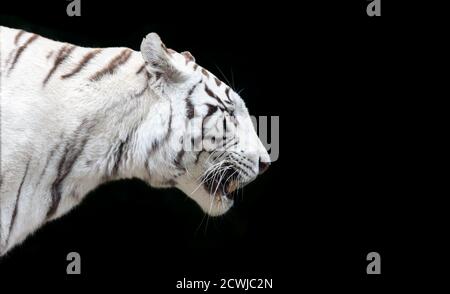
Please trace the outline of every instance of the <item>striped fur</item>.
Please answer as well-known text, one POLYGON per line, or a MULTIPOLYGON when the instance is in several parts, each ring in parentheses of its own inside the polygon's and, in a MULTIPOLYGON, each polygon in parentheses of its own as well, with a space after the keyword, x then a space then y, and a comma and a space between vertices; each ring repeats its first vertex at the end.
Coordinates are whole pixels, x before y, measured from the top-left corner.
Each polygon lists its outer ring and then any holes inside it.
POLYGON ((253 180, 258 174, 258 162, 268 160, 268 155, 255 133, 247 110, 241 98, 231 89, 211 73, 196 64, 193 56, 187 52, 179 53, 166 47, 156 34, 150 34, 143 40, 140 51, 124 48, 85 48, 55 41, 25 31, 0 27, 1 152, 0 187, 0 255, 4 254, 44 224, 63 215, 79 203, 87 193, 106 181, 134 177, 142 179, 154 187, 176 187, 184 192, 206 212, 212 215, 224 214, 232 205, 231 188, 253 180), (228 186, 230 180, 223 177, 233 170, 233 185, 228 186), (213 180, 206 177, 212 170, 221 179, 213 180), (223 169, 215 171, 219 158, 223 169), (220 149, 220 144, 226 145, 224 151, 220 149))
POLYGON ((44 80, 43 83, 45 85, 56 70, 64 61, 64 60, 68 58, 72 52, 76 47, 72 45, 64 45, 59 51, 57 56, 54 61, 54 63, 44 80))

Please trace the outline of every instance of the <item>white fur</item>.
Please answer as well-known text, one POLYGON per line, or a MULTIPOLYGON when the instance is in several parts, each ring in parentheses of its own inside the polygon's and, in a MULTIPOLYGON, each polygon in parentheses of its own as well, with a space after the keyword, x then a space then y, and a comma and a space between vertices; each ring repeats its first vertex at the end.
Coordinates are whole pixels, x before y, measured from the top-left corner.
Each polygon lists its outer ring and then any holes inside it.
MULTIPOLYGON (((67 58, 58 66, 44 86, 43 81, 54 64, 57 53, 64 44, 40 36, 23 50, 14 68, 10 70, 11 61, 18 49, 33 35, 25 31, 14 45, 18 30, 0 27, 1 160, 0 209, 0 255, 5 253, 45 223, 66 213, 79 203, 87 193, 103 182, 121 178, 140 178, 154 187, 170 186, 167 180, 176 179, 176 186, 197 202, 204 211, 212 215, 224 214, 232 205, 233 201, 225 197, 212 196, 200 183, 198 179, 209 166, 208 153, 202 153, 196 164, 194 153, 187 152, 181 163, 187 171, 183 174, 173 165, 180 148, 179 138, 190 132, 197 135, 200 130, 186 123, 186 98, 190 89, 203 78, 203 83, 192 93, 192 101, 195 107, 196 116, 204 116, 207 110, 203 105, 212 99, 204 92, 204 83, 220 97, 224 96, 226 85, 217 86, 211 73, 208 80, 199 69, 194 70, 194 61, 187 62, 184 55, 173 52, 169 53, 162 48, 160 38, 155 34, 151 34, 143 41, 140 52, 132 51, 129 59, 124 64, 117 67, 114 73, 105 75, 98 81, 89 80, 90 76, 110 63, 125 48, 105 48, 97 55, 77 74, 67 79, 61 79, 62 75, 71 72, 91 48, 76 47, 67 58), (59 186, 61 190, 61 199, 54 216, 46 217, 52 198, 52 189, 55 185, 63 155, 83 149, 59 186), (118 145, 132 134, 116 174, 114 168, 118 145), (148 81, 145 73, 135 74, 146 60, 146 70, 152 75, 148 81), (154 151, 152 145, 156 141, 160 142, 159 147, 154 151), (172 131, 167 137, 167 130, 170 123, 172 131), (17 214, 11 227, 14 210, 17 214)), ((254 131, 247 109, 239 96, 231 90, 238 124, 232 134, 241 140, 234 148, 255 163, 249 176, 241 182, 251 181, 258 173, 258 160, 269 161, 269 157, 254 131)), ((213 130, 218 125, 211 120, 209 129, 213 130)))

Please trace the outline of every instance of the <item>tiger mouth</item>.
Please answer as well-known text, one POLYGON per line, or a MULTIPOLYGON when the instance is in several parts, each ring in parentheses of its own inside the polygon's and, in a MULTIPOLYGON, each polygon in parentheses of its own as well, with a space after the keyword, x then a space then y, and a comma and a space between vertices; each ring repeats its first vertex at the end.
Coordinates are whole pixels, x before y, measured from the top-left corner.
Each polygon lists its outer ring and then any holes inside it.
POLYGON ((239 182, 237 174, 237 170, 233 168, 229 168, 217 176, 210 177, 204 181, 204 187, 211 195, 216 196, 224 196, 230 200, 234 199, 234 193, 239 187, 239 182))

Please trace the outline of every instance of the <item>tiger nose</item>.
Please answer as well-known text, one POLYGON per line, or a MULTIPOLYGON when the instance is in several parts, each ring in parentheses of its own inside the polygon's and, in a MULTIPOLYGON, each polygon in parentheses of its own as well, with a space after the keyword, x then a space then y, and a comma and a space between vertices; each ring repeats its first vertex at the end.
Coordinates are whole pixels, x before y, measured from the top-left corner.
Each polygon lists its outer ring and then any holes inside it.
POLYGON ((262 159, 259 159, 259 175, 263 174, 269 167, 270 166, 270 162, 265 162, 260 160, 262 159))

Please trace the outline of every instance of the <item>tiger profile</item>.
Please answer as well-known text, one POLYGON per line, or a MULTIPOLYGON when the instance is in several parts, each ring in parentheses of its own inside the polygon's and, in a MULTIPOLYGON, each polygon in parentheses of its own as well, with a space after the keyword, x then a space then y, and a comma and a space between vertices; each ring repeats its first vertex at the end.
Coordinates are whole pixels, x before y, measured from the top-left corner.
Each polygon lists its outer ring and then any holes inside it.
POLYGON ((101 184, 116 179, 139 178, 153 187, 176 187, 192 199, 208 214, 214 216, 224 214, 233 206, 235 191, 253 180, 268 168, 271 158, 255 132, 248 110, 240 96, 210 72, 197 64, 189 52, 179 53, 166 47, 156 33, 150 33, 141 41, 140 52, 127 48, 86 48, 55 41, 22 30, 0 27, 1 158, 0 181, 0 255, 3 255, 44 224, 63 215, 80 203, 87 194, 101 184))

